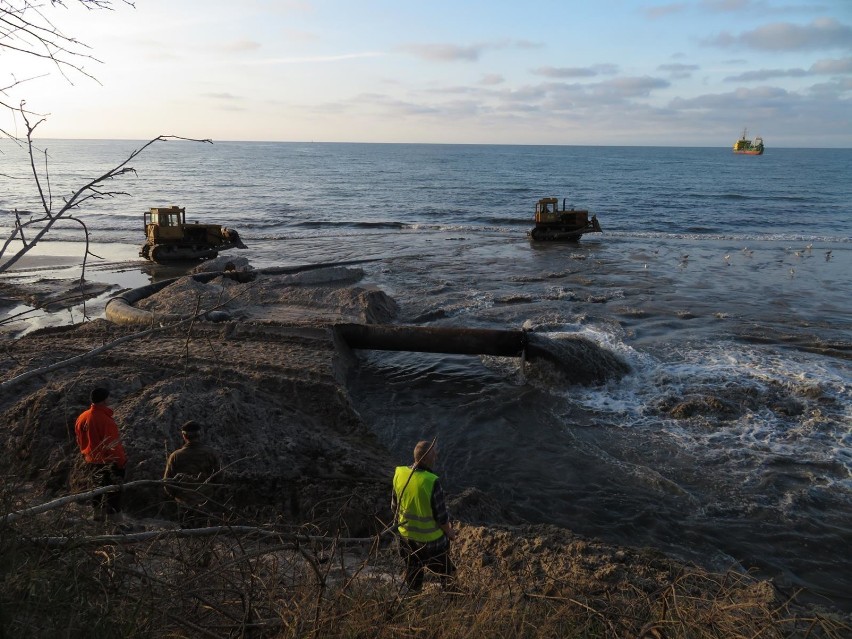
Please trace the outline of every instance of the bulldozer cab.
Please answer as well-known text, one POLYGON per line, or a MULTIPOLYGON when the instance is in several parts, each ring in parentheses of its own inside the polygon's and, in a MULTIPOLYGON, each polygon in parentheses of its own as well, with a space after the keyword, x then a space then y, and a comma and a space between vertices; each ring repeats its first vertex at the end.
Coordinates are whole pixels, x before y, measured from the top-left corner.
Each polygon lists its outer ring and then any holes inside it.
POLYGON ((558 210, 558 198, 541 198, 536 205, 535 218, 537 223, 555 222, 558 218, 557 212, 558 210))
POLYGON ((147 229, 148 224, 155 224, 161 226, 178 226, 185 223, 185 208, 174 206, 166 208, 151 208, 149 212, 145 214, 145 225, 147 229))
POLYGON ((165 241, 178 241, 183 239, 185 222, 185 208, 174 206, 166 208, 151 208, 149 212, 144 214, 145 232, 150 244, 154 244, 165 241))
POLYGON ((556 212, 558 209, 558 198, 543 198, 536 204, 536 213, 544 213, 544 214, 556 212))

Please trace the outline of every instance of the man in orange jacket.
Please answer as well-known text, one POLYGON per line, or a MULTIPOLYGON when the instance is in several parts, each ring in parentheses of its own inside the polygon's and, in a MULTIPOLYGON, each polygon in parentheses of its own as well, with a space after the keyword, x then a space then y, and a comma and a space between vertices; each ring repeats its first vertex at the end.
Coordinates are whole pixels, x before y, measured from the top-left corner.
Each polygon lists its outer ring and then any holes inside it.
MULTIPOLYGON (((126 454, 120 440, 118 428, 113 418, 113 411, 108 405, 109 390, 103 388, 95 388, 91 393, 91 406, 78 417, 75 424, 75 432, 78 445, 83 456, 95 487, 109 486, 121 483, 124 479, 127 460, 126 454)), ((93 497, 94 518, 100 522, 107 516, 113 518, 121 512, 121 492, 112 492, 93 497)))

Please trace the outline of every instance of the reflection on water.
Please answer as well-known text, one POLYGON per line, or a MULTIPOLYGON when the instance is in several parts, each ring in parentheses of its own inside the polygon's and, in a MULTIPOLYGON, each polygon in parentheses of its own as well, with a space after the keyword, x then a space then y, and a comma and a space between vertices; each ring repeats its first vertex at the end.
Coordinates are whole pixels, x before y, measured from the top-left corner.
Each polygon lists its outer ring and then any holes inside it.
POLYGON ((0 308, 0 330, 19 336, 41 328, 71 325, 102 316, 105 305, 109 298, 121 290, 142 286, 152 281, 148 266, 141 260, 133 260, 131 251, 136 248, 125 245, 90 245, 91 254, 85 259, 85 272, 83 266, 85 245, 80 242, 41 242, 0 278, 0 286, 6 287, 6 297, 20 301, 22 296, 9 289, 17 289, 26 294, 26 287, 35 285, 44 292, 44 300, 57 299, 61 301, 41 306, 30 304, 12 304, 0 308), (96 294, 82 303, 69 305, 61 300, 78 295, 77 286, 82 276, 88 284, 96 283, 97 290, 104 289, 103 293, 96 294))

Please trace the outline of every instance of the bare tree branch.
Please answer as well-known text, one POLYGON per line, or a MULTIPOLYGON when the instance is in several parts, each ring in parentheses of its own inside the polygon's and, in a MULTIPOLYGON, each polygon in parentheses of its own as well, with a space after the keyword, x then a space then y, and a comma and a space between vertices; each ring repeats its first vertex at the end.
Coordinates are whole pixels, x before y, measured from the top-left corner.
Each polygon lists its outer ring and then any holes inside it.
MULTIPOLYGON (((30 0, 0 0, 0 53, 5 61, 4 68, 9 66, 8 61, 17 58, 26 58, 44 63, 48 68, 53 67, 71 85, 77 75, 98 82, 97 78, 84 67, 85 62, 102 63, 91 52, 91 47, 71 36, 64 34, 47 15, 45 8, 68 8, 67 0, 49 0, 43 3, 34 3, 30 0)), ((132 0, 74 0, 70 3, 91 11, 98 10, 112 11, 118 5, 136 8, 132 0)), ((12 127, 0 127, 0 136, 4 136, 24 147, 16 131, 20 109, 1 99, 0 106, 9 110, 12 115, 12 127)), ((20 79, 10 72, 11 82, 0 88, 0 96, 9 96, 12 90, 31 80, 49 75, 49 72, 36 71, 34 76, 20 79)), ((35 112, 27 111, 31 118, 36 116, 35 112)))
MULTIPOLYGON (((0 273, 5 272, 15 264, 45 236, 59 219, 70 219, 69 212, 80 207, 84 203, 90 200, 110 198, 128 194, 123 191, 105 190, 101 188, 105 183, 129 173, 135 173, 135 169, 127 165, 147 148, 156 142, 178 140, 208 143, 213 144, 211 139, 195 139, 172 135, 160 135, 132 152, 124 161, 83 185, 72 194, 58 211, 54 212, 52 208, 52 199, 49 189, 46 194, 42 184, 42 175, 36 167, 33 134, 36 128, 44 119, 31 124, 22 103, 18 110, 27 126, 27 145, 29 154, 31 171, 37 187, 44 215, 22 224, 18 223, 0 249, 0 260, 4 257, 10 244, 17 239, 22 242, 22 247, 13 255, 0 264, 0 273), (44 224, 28 242, 22 232, 24 227, 40 223, 44 224)), ((44 178, 49 187, 49 175, 45 168, 44 178)))
MULTIPOLYGON (((96 81, 98 80, 81 66, 87 60, 100 63, 98 59, 91 55, 89 46, 73 37, 65 35, 47 16, 40 5, 33 4, 28 0, 0 0, 0 50, 46 61, 55 67, 67 81, 72 82, 71 75, 78 74, 96 81)), ((112 0, 76 0, 78 4, 89 10, 112 10, 116 3, 112 0)), ((50 0, 50 6, 66 8, 66 3, 62 0, 50 0)), ((127 0, 119 0, 126 6, 134 7, 133 3, 127 0)))
MULTIPOLYGON (((370 545, 376 542, 376 537, 346 538, 302 535, 295 533, 287 533, 251 526, 231 526, 225 525, 201 528, 161 530, 111 535, 101 535, 89 537, 51 537, 35 538, 30 541, 53 547, 59 547, 69 545, 101 545, 106 543, 129 544, 142 543, 157 539, 222 536, 242 537, 248 536, 272 539, 287 539, 297 543, 329 543, 345 545, 370 545)), ((155 480, 139 480, 151 482, 155 480)))
MULTIPOLYGON (((249 535, 258 537, 304 543, 319 542, 338 544, 364 544, 377 542, 378 536, 346 538, 283 532, 254 526, 240 526, 220 525, 197 528, 148 531, 131 534, 97 536, 85 538, 49 537, 32 540, 52 546, 59 546, 71 543, 77 544, 128 543, 138 543, 156 539, 182 537, 199 537, 224 535, 239 536, 249 535)), ((87 491, 64 496, 39 505, 0 516, 0 524, 9 524, 23 519, 55 510, 73 503, 90 501, 93 497, 109 493, 122 492, 131 489, 157 486, 178 485, 174 480, 137 480, 121 484, 101 487, 87 491)))

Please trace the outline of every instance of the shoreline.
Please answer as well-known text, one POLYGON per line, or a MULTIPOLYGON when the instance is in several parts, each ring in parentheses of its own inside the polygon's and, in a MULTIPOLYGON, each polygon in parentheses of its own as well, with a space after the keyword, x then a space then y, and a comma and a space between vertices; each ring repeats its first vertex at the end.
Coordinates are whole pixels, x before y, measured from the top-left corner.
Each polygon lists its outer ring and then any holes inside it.
POLYGON ((136 249, 132 244, 90 243, 90 251, 101 258, 89 256, 86 262, 85 274, 86 290, 79 291, 85 243, 65 241, 45 241, 40 243, 24 256, 8 271, 0 275, 0 320, 11 315, 20 315, 20 320, 0 325, 0 334, 18 337, 38 328, 58 327, 104 316, 104 307, 109 298, 119 291, 139 287, 158 279, 163 279, 184 273, 188 269, 160 268, 139 258, 128 259, 136 249))

